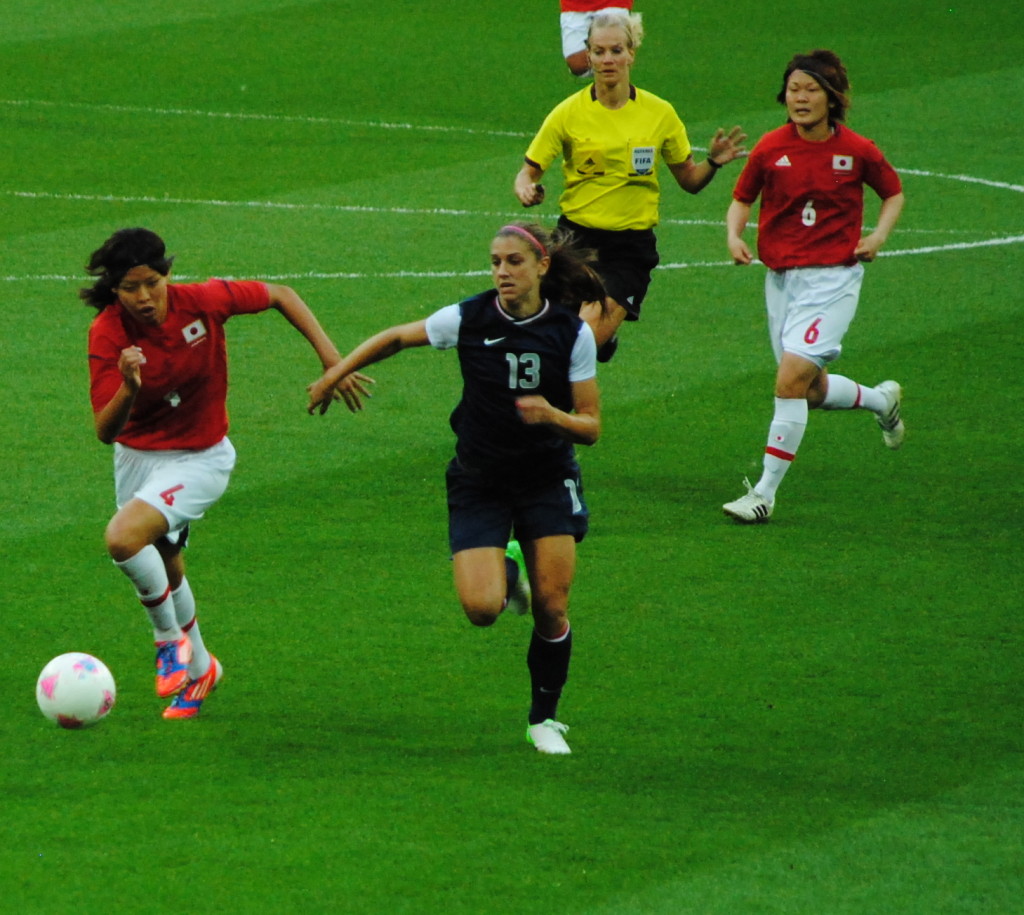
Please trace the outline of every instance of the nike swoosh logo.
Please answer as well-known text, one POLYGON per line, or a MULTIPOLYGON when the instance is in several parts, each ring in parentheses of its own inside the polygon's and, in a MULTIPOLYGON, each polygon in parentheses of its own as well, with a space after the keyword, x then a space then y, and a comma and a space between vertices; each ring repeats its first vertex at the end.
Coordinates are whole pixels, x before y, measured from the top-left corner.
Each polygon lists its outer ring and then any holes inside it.
POLYGON ((504 336, 496 338, 485 338, 483 342, 485 346, 489 346, 494 345, 501 342, 506 339, 504 336))

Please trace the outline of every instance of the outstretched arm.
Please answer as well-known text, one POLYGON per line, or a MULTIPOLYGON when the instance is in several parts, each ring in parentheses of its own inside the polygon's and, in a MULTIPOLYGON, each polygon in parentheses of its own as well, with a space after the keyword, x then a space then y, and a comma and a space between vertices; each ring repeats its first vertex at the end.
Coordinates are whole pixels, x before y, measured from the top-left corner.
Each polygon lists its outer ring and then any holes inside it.
MULTIPOLYGON (((288 286, 273 284, 266 284, 270 298, 271 306, 277 310, 306 338, 317 354, 325 371, 341 361, 340 353, 311 310, 295 290, 288 286)), ((374 384, 373 379, 359 374, 345 380, 331 395, 335 399, 343 398, 352 410, 361 404, 361 398, 370 396, 365 384, 374 384)))
POLYGON ((313 347, 325 369, 337 363, 341 359, 340 354, 311 310, 293 288, 284 285, 266 284, 270 298, 271 306, 280 312, 307 340, 313 347))
POLYGON ((709 184, 719 168, 735 159, 746 157, 748 152, 743 144, 748 137, 739 126, 734 126, 727 135, 722 127, 718 129, 709 144, 707 160, 698 164, 692 155, 682 162, 669 166, 670 170, 681 188, 691 194, 696 194, 709 184))
MULTIPOLYGON (((335 386, 364 367, 388 358, 405 348, 430 345, 426 329, 426 320, 421 320, 382 331, 358 345, 345 357, 327 369, 320 379, 307 387, 310 397, 308 411, 311 415, 318 409, 322 416, 329 408, 332 398, 331 393, 335 386)), ((351 412, 357 412, 363 406, 357 397, 345 400, 351 412)))

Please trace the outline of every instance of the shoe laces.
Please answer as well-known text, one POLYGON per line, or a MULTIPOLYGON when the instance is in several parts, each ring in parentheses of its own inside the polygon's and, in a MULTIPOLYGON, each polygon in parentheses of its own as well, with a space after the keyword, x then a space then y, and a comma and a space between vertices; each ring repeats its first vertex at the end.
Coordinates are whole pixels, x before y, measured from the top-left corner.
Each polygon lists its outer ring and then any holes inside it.
POLYGON ((177 642, 166 642, 158 646, 157 651, 157 663, 161 673, 167 673, 172 671, 182 665, 177 664, 177 642))
POLYGON ((736 501, 753 503, 758 505, 766 501, 763 496, 755 490, 754 486, 750 483, 749 479, 745 477, 743 483, 747 492, 736 501))
POLYGON ((209 674, 205 674, 199 677, 190 679, 183 690, 173 700, 172 705, 179 707, 188 707, 200 704, 205 697, 213 688, 213 682, 211 679, 209 688, 202 689, 209 674), (197 699, 196 693, 202 693, 197 699))
POLYGON ((196 700, 192 699, 190 695, 190 690, 194 682, 193 680, 186 688, 174 696, 170 707, 177 708, 185 708, 194 706, 198 704, 196 700))
POLYGON ((552 719, 547 719, 541 723, 541 726, 551 729, 562 735, 566 734, 569 730, 569 726, 552 719))

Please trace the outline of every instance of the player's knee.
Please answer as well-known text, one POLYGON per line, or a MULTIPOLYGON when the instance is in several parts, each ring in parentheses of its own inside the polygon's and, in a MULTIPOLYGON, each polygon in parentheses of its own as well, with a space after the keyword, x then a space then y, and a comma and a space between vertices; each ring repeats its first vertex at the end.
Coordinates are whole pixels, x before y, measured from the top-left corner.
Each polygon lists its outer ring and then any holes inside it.
POLYGON ((811 400, 814 392, 813 379, 796 376, 792 376, 777 379, 774 396, 780 399, 811 400))
POLYGON ((472 625, 479 627, 488 627, 494 624, 501 612, 501 607, 495 608, 491 606, 471 606, 464 604, 463 608, 466 616, 472 625))
POLYGON ((569 55, 566 59, 567 66, 573 75, 579 77, 590 76, 590 65, 588 53, 584 50, 569 55))
POLYGON ((116 561, 123 561, 129 558, 133 553, 128 551, 128 546, 119 527, 112 520, 107 526, 104 533, 104 541, 108 554, 116 561))
POLYGON ((137 527, 124 523, 119 516, 115 515, 107 525, 104 535, 105 544, 110 557, 117 562, 123 562, 136 554, 151 542, 137 527))
POLYGON ((554 638, 564 631, 568 624, 568 591, 560 588, 556 594, 547 595, 534 592, 532 604, 532 608, 535 626, 542 636, 549 638, 554 638))
POLYGON ((546 616, 540 617, 535 614, 534 621, 535 629, 539 635, 548 640, 555 640, 563 636, 569 627, 568 617, 564 614, 557 616, 546 616))

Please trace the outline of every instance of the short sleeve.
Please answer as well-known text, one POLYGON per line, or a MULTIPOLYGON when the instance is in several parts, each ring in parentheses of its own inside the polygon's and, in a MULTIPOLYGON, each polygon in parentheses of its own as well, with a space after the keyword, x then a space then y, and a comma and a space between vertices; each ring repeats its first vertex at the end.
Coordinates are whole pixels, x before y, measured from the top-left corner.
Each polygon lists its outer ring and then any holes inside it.
POLYGON ((542 171, 546 171, 552 163, 563 150, 564 127, 568 105, 573 101, 573 96, 556 106, 545 119, 540 129, 529 145, 525 157, 530 162, 540 167, 542 171))
POLYGON ((569 381, 573 383, 593 379, 596 375, 596 343, 592 329, 586 322, 582 321, 577 338, 572 350, 569 371, 569 381))
POLYGON ((459 304, 452 304, 436 311, 426 319, 426 331, 431 345, 436 349, 443 350, 455 347, 458 342, 461 323, 461 309, 459 304))
POLYGON ((684 124, 673 107, 669 104, 668 108, 666 137, 662 145, 662 157, 666 164, 675 165, 684 162, 692 153, 692 148, 684 124))

